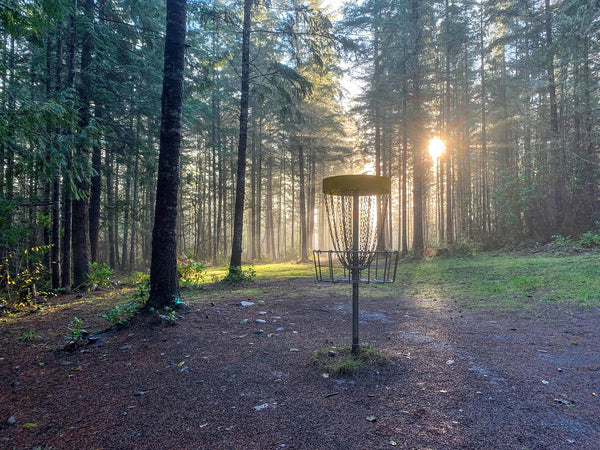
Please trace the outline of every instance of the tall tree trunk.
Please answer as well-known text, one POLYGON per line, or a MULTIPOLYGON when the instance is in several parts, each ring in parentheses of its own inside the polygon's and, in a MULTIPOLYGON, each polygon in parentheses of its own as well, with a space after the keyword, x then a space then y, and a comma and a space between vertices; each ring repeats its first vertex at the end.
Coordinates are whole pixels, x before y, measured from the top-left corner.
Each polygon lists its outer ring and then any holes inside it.
MULTIPOLYGON (((132 270, 134 266, 135 260, 136 236, 136 232, 138 220, 138 208, 139 186, 139 153, 136 153, 134 167, 134 171, 133 202, 131 208, 131 232, 129 256, 129 262, 128 269, 132 270)), ((139 120, 138 125, 139 127, 139 120)))
MULTIPOLYGON (((63 231, 61 262, 61 280, 64 289, 68 291, 71 289, 71 254, 72 232, 72 207, 71 194, 72 188, 68 178, 72 169, 72 150, 68 149, 65 157, 66 161, 66 174, 63 178, 63 217, 62 221, 63 231)), ((70 19, 69 46, 67 66, 67 88, 74 88, 75 66, 75 45, 77 29, 76 27, 77 23, 76 19, 77 9, 77 0, 73 0, 70 19)), ((68 132, 73 133, 73 128, 68 132)))
POLYGON ((127 270, 127 256, 128 242, 130 219, 130 201, 131 181, 132 177, 131 170, 131 162, 127 160, 126 177, 124 189, 125 191, 124 213, 123 220, 123 237, 121 245, 121 263, 120 265, 122 270, 127 270))
POLYGON ((238 156, 236 187, 234 222, 232 241, 232 250, 230 264, 230 270, 241 267, 244 205, 246 169, 246 159, 249 105, 250 54, 251 11, 253 0, 244 0, 244 17, 243 21, 241 91, 239 127, 238 156))
MULTIPOLYGON (((73 223, 77 225, 73 227, 72 241, 73 261, 73 285, 76 289, 86 284, 88 280, 89 266, 88 240, 89 236, 89 212, 88 197, 89 181, 83 176, 77 187, 79 191, 77 198, 73 200, 73 223)), ((81 78, 79 86, 80 117, 79 122, 79 130, 84 130, 89 126, 91 118, 91 95, 92 83, 91 78, 92 52, 94 46, 92 28, 93 24, 94 0, 86 0, 84 6, 87 19, 87 27, 83 37, 81 57, 81 78)), ((76 156, 84 165, 88 165, 89 153, 86 143, 79 139, 76 148, 76 156)))
POLYGON ((298 156, 299 164, 298 168, 299 172, 299 198, 300 220, 300 251, 299 253, 300 261, 304 262, 308 260, 307 238, 307 222, 306 199, 305 165, 303 143, 299 143, 298 156))
MULTIPOLYGON (((92 166, 93 174, 91 180, 89 208, 89 228, 90 250, 90 262, 98 262, 98 244, 100 225, 101 191, 101 174, 102 170, 101 157, 101 148, 100 143, 94 143, 92 150, 92 166)), ((98 106, 95 111, 96 119, 101 120, 103 113, 103 106, 98 106)))
POLYGON ((423 114, 421 103, 421 96, 422 70, 420 61, 420 57, 422 46, 422 37, 420 7, 420 2, 417 0, 410 0, 410 12, 409 10, 411 25, 411 46, 413 70, 412 72, 413 90, 413 200, 413 250, 420 255, 424 249, 424 223, 423 216, 424 184, 423 175, 424 171, 423 164, 423 140, 422 135, 424 131, 423 114))
POLYGON ((117 258, 115 252, 115 244, 114 239, 115 235, 114 226, 115 221, 113 216, 116 214, 115 201, 113 190, 113 167, 112 154, 107 147, 105 158, 106 197, 107 230, 108 246, 109 264, 112 268, 116 268, 117 262, 117 258))
POLYGON ((164 61, 160 142, 155 214, 154 226, 152 236, 152 253, 150 273, 150 293, 147 306, 158 308, 163 308, 177 302, 180 296, 177 266, 177 247, 176 234, 177 212, 177 198, 179 183, 179 166, 182 131, 181 123, 182 116, 185 44, 186 40, 186 0, 167 0, 167 16, 164 61))
POLYGON ((545 0, 544 4, 545 10, 545 37, 548 55, 547 69, 549 102, 550 112, 550 156, 552 179, 553 203, 554 213, 552 219, 554 226, 552 231, 562 232, 564 217, 564 199, 565 195, 564 190, 566 174, 563 153, 559 140, 559 128, 554 61, 554 55, 552 29, 552 13, 550 4, 550 0, 545 0))

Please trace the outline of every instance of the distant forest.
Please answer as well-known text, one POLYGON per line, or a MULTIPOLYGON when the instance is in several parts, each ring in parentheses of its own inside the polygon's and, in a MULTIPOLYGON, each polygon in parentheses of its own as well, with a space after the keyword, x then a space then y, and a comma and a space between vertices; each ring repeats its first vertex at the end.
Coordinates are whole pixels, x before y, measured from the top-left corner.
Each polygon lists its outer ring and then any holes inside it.
MULTIPOLYGON (((320 180, 333 174, 368 173, 392 177, 392 191, 386 228, 386 247, 419 254, 426 248, 466 245, 485 250, 544 244, 557 236, 576 236, 600 226, 600 2, 587 0, 373 0, 349 2, 339 9, 310 0, 188 0, 182 146, 177 222, 178 253, 182 259, 227 264, 232 245, 239 141, 244 3, 251 4, 249 95, 244 216, 242 242, 244 262, 308 260, 312 249, 330 248, 320 180), (434 138, 443 143, 438 154, 428 150, 434 138)), ((1 0, 0 11, 0 292, 16 277, 41 277, 52 288, 69 287, 90 263, 105 263, 119 271, 148 270, 156 190, 166 12, 165 0, 1 0)))

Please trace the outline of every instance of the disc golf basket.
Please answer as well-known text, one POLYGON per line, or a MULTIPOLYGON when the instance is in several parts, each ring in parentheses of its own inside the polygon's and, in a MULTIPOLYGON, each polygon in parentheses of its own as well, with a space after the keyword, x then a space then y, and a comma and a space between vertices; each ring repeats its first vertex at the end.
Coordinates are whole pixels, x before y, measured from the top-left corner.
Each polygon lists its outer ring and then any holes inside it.
POLYGON ((316 277, 319 282, 342 282, 351 283, 353 287, 352 304, 352 353, 359 351, 359 283, 390 283, 395 281, 398 258, 398 252, 378 250, 388 205, 391 188, 391 180, 387 177, 368 175, 345 175, 326 178, 323 181, 323 191, 331 238, 334 246, 333 250, 313 250, 316 277))

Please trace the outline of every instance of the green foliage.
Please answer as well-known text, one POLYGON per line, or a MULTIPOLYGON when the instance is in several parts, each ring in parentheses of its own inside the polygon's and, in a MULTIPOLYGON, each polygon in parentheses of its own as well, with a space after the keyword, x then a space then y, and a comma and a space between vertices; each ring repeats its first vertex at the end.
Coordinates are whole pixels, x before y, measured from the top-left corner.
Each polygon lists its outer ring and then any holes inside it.
POLYGON ((178 259, 177 267, 180 278, 179 282, 181 287, 192 288, 198 288, 203 284, 207 270, 205 263, 199 261, 178 259))
POLYGON ((162 314, 158 314, 159 318, 163 320, 172 325, 176 323, 178 317, 175 311, 172 307, 168 306, 164 308, 164 312, 162 314))
POLYGON ((95 263, 90 264, 88 276, 89 280, 89 284, 91 287, 104 288, 109 288, 112 284, 111 278, 114 273, 114 269, 111 269, 109 265, 105 263, 93 262, 95 263))
POLYGON ((0 260, 0 296, 9 308, 17 309, 24 306, 31 304, 33 300, 33 296, 37 289, 45 286, 47 270, 42 261, 44 254, 49 250, 50 246, 38 246, 10 253, 0 260))
POLYGON ((312 361, 318 367, 321 372, 335 376, 354 375, 365 369, 376 369, 392 362, 390 358, 382 351, 376 349, 369 345, 361 345, 356 353, 353 353, 351 347, 347 346, 337 349, 334 347, 330 347, 317 350, 312 356, 312 361))
POLYGON ((547 245, 554 250, 561 250, 567 247, 572 247, 573 250, 586 249, 600 247, 600 223, 596 222, 594 229, 585 232, 575 239, 570 236, 566 237, 559 235, 552 235, 552 241, 547 245))
POLYGON ((600 247, 600 222, 596 222, 594 229, 584 233, 579 237, 578 242, 582 247, 587 248, 600 247))
POLYGON ((39 333, 31 331, 27 331, 29 332, 25 332, 19 336, 18 341, 19 343, 23 343, 28 342, 32 340, 41 338, 42 337, 39 333))
POLYGON ((436 257, 447 258, 469 258, 473 257, 475 252, 473 243, 466 240, 460 240, 450 245, 436 249, 436 257))
POLYGON ((575 242, 574 241, 570 236, 566 237, 564 237, 560 235, 552 235, 552 239, 549 245, 551 248, 562 247, 571 245, 575 242))
POLYGON ((71 323, 67 328, 69 331, 69 333, 65 335, 65 339, 74 344, 80 344, 82 340, 86 338, 90 334, 86 329, 82 328, 83 320, 76 317, 74 317, 71 323))
POLYGON ((142 282, 140 283, 134 293, 126 297, 131 300, 121 305, 116 305, 113 309, 101 315, 101 317, 109 321, 112 325, 119 326, 126 324, 133 319, 140 309, 144 307, 148 299, 150 290, 150 281, 148 277, 142 282))
POLYGON ((251 264, 248 269, 244 270, 239 266, 230 266, 227 274, 223 281, 229 284, 241 284, 247 282, 253 281, 256 277, 256 272, 251 264))

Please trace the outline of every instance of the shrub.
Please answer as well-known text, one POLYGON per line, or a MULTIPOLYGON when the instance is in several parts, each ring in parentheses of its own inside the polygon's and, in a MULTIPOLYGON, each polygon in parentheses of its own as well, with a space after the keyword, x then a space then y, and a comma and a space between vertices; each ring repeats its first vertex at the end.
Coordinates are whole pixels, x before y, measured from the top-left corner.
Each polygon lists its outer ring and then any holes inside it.
POLYGON ((65 340, 66 339, 71 343, 76 344, 80 344, 82 340, 89 336, 89 332, 82 328, 83 320, 76 317, 74 317, 71 323, 67 328, 69 331, 69 333, 65 335, 65 340))
POLYGON ((579 245, 585 248, 590 248, 600 246, 600 230, 594 230, 592 231, 588 231, 582 234, 578 240, 579 245))
POLYGON ((180 278, 180 287, 196 288, 200 287, 204 282, 204 278, 206 274, 207 270, 206 266, 203 262, 191 260, 188 261, 178 260, 177 267, 180 278))
POLYGON ((564 237, 560 235, 552 235, 551 238, 552 239, 549 245, 552 248, 568 246, 573 245, 574 241, 573 240, 570 236, 566 237, 564 237))
POLYGON ((132 300, 123 304, 115 306, 113 309, 104 314, 101 317, 107 320, 116 326, 124 325, 133 319, 140 309, 144 307, 148 299, 150 288, 150 281, 147 277, 142 283, 138 284, 137 288, 133 294, 126 297, 132 300))
POLYGON ((47 270, 42 261, 44 254, 49 250, 49 246, 38 246, 9 254, 0 260, 0 297, 5 301, 7 306, 14 309, 31 304, 34 296, 36 295, 38 288, 45 286, 46 280, 47 270))
POLYGON ((114 273, 114 269, 111 269, 109 265, 104 263, 100 264, 96 262, 90 264, 89 273, 88 275, 90 288, 106 288, 110 287, 113 283, 111 278, 114 273))
POLYGON ((239 284, 252 281, 256 278, 256 272, 251 265, 245 271, 239 266, 230 266, 227 276, 225 277, 223 281, 230 284, 239 284))

